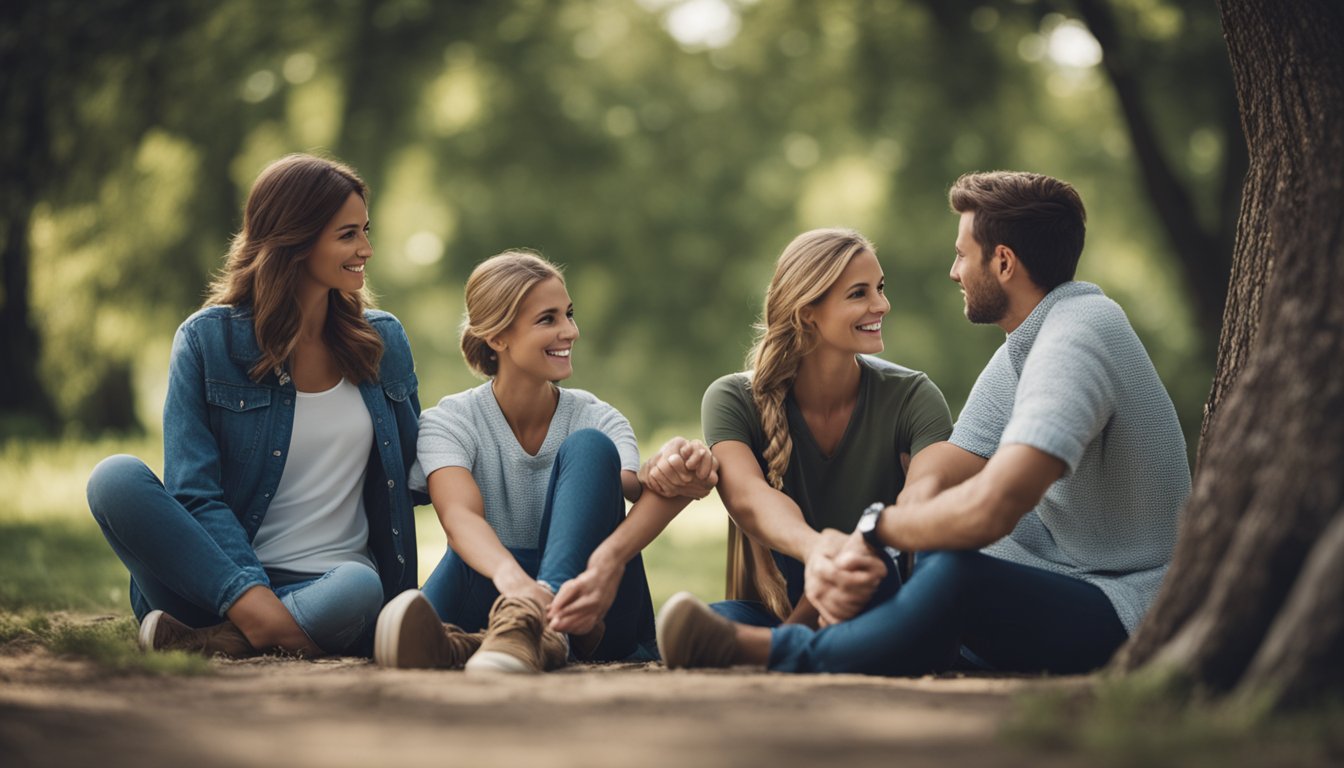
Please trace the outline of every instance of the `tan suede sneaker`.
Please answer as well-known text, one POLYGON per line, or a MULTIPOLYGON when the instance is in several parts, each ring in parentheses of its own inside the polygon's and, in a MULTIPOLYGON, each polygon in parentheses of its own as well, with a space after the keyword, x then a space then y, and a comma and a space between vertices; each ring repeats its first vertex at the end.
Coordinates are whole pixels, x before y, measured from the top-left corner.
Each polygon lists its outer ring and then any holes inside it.
POLYGON ((488 628, 479 650, 470 658, 464 669, 469 673, 510 673, 535 674, 553 667, 558 658, 563 666, 563 656, 567 654, 567 641, 556 633, 546 630, 542 607, 532 599, 500 596, 492 606, 488 628), (559 641, 548 636, 543 644, 543 635, 558 635, 559 641), (563 643, 564 653, 559 652, 563 643))
POLYGON ((731 621, 715 613, 704 603, 688 592, 680 592, 668 599, 659 612, 656 623, 657 644, 664 663, 668 668, 701 667, 731 667, 736 644, 736 631, 731 621))
POLYGON ((146 615, 141 623, 138 638, 138 646, 145 652, 178 650, 196 653, 209 657, 220 655, 236 659, 253 657, 259 653, 235 625, 228 621, 210 627, 200 628, 190 627, 161 610, 155 610, 146 615))
POLYGON ((379 666, 407 669, 460 669, 481 645, 484 632, 468 633, 453 624, 443 623, 431 604, 421 591, 412 589, 404 592, 388 603, 379 614, 375 630, 374 660, 379 666))
POLYGON ((547 628, 542 631, 540 642, 540 654, 543 671, 550 671, 567 666, 570 649, 571 637, 547 628))

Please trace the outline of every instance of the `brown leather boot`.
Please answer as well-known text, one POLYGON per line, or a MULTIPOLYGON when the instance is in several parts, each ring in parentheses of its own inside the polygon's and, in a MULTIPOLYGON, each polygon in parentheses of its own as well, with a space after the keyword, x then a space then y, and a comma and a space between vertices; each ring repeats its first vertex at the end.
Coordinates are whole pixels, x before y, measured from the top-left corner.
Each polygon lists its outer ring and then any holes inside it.
MULTIPOLYGON (((553 638, 548 638, 543 649, 544 618, 541 606, 531 599, 500 596, 492 606, 488 628, 480 648, 467 662, 465 668, 468 673, 538 673, 550 668, 548 664, 556 662, 557 646, 553 638)), ((565 643, 562 636, 559 643, 565 643)))
POLYGON ((145 652, 179 650, 196 653, 209 657, 217 655, 238 659, 255 656, 259 653, 231 621, 204 628, 191 628, 160 609, 146 615, 141 623, 138 639, 139 647, 145 652))
POLYGON ((605 622, 599 619, 590 631, 581 635, 571 634, 569 638, 570 646, 576 661, 588 661, 592 659, 595 652, 604 637, 605 629, 605 622))
POLYGON ((375 631, 374 662, 380 666, 409 669, 460 669, 480 646, 484 636, 483 632, 467 633, 455 625, 442 622, 433 607, 419 590, 407 590, 388 603, 379 614, 375 631))

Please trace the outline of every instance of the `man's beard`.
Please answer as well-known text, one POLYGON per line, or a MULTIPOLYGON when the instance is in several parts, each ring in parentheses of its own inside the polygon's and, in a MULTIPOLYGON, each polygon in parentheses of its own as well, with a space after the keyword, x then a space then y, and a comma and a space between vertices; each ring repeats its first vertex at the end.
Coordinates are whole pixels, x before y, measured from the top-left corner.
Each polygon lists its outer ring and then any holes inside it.
POLYGON ((1008 294, 989 274, 985 274, 983 281, 973 288, 963 284, 966 305, 965 312, 967 319, 974 324, 993 324, 999 322, 1007 313, 1009 302, 1008 294))

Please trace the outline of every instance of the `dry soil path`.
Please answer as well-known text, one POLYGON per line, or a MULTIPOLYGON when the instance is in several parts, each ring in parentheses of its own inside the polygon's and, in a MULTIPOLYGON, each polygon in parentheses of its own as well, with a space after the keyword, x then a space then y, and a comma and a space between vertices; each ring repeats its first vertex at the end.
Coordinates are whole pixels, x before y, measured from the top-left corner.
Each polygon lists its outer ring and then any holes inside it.
POLYGON ((161 766, 481 766, 674 766, 678 768, 759 765, 781 768, 822 765, 949 766, 976 765, 1031 766, 1071 763, 1064 756, 1029 753, 997 737, 1016 693, 1037 686, 1077 685, 1079 681, 965 678, 893 680, 848 676, 798 676, 752 673, 667 671, 658 665, 587 666, 536 677, 469 677, 460 672, 388 671, 355 659, 214 661, 215 674, 202 678, 107 674, 86 662, 57 658, 39 650, 0 657, 0 764, 9 767, 36 765, 161 766))

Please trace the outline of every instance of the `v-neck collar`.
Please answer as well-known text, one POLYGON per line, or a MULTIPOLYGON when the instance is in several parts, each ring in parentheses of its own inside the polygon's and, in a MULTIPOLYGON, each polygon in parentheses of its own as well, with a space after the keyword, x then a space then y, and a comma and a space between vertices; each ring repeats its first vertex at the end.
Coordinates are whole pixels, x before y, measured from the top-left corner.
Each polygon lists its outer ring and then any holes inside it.
POLYGON ((867 389, 870 383, 871 370, 861 357, 856 357, 860 371, 860 379, 855 404, 843 434, 830 455, 825 454, 820 447, 797 403, 791 389, 786 399, 786 408, 795 437, 795 442, 800 440, 808 446, 812 453, 825 464, 829 464, 843 454, 850 443, 861 422, 867 398, 867 389))
POLYGON ((497 433, 506 434, 509 438, 502 443, 524 461, 535 461, 546 458, 555 453, 565 436, 560 434, 556 426, 568 412, 570 400, 564 388, 556 387, 558 393, 556 407, 547 428, 547 433, 536 454, 529 453, 521 444, 502 411, 493 391, 492 382, 486 382, 483 386, 486 411, 497 433))

